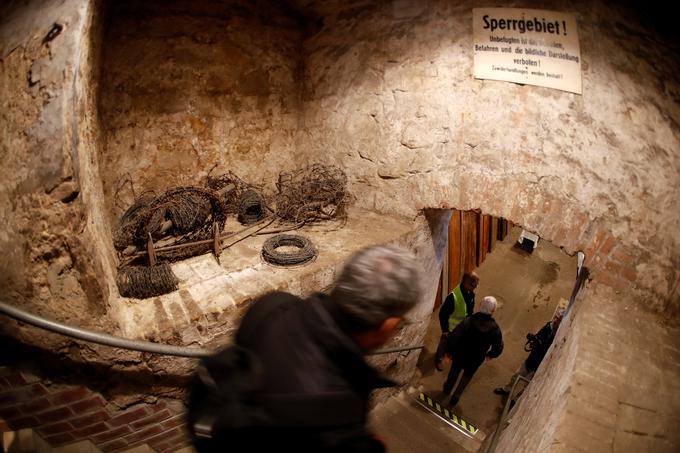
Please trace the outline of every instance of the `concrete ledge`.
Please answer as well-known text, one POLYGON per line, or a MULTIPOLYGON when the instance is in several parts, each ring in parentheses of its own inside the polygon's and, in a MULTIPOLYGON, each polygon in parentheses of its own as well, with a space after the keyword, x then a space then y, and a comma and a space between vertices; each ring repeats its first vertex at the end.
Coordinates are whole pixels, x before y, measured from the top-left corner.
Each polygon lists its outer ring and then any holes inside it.
MULTIPOLYGON (((369 245, 407 242, 407 237, 417 230, 417 223, 405 217, 393 217, 356 209, 351 209, 346 223, 328 222, 301 228, 293 233, 302 235, 310 239, 318 251, 318 257, 312 262, 304 265, 284 267, 269 264, 261 258, 262 245, 271 235, 252 236, 222 251, 219 264, 211 253, 174 263, 172 268, 179 281, 179 290, 159 297, 144 299, 120 299, 122 335, 129 338, 142 338, 186 344, 205 344, 217 337, 231 334, 238 325, 238 321, 252 300, 270 291, 281 290, 302 296, 328 287, 347 258, 356 251, 369 245)), ((227 224, 226 229, 237 230, 243 228, 240 224, 227 224)))

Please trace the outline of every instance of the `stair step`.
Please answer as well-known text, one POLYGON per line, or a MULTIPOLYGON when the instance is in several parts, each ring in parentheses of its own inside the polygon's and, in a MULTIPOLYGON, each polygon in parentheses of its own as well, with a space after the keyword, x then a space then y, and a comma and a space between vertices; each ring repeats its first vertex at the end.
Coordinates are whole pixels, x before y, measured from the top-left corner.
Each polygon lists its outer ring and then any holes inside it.
POLYGON ((27 428, 14 432, 6 432, 2 433, 2 448, 0 451, 5 451, 9 453, 101 453, 101 451, 95 447, 93 443, 88 440, 84 440, 65 445, 58 447, 53 447, 39 435, 31 429, 27 428))
POLYGON ((478 429, 473 436, 469 431, 465 434, 459 429, 454 428, 452 421, 447 422, 441 417, 424 407, 415 400, 420 397, 418 392, 404 395, 394 396, 370 413, 369 420, 373 432, 385 440, 389 453, 410 453, 416 451, 420 453, 440 453, 444 450, 448 453, 462 453, 468 451, 477 451, 481 445, 484 435, 478 429))
POLYGON ((416 400, 421 406, 441 419, 445 422, 459 431, 467 437, 476 437, 483 441, 484 435, 480 430, 471 423, 458 416, 452 411, 450 411, 448 407, 444 406, 430 396, 422 392, 420 392, 416 400))

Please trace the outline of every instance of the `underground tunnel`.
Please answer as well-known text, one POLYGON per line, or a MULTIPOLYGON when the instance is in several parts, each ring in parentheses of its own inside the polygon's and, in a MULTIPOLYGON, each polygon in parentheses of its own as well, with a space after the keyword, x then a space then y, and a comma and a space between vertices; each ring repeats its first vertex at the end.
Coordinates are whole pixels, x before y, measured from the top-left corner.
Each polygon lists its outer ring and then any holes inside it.
MULTIPOLYGON (((487 437, 460 442, 464 451, 487 451, 494 436, 494 451, 676 451, 680 445, 680 352, 677 317, 680 305, 680 155, 677 38, 657 15, 630 2, 523 2, 512 7, 571 14, 577 25, 579 92, 475 76, 474 8, 508 7, 502 2, 437 1, 174 1, 33 0, 8 2, 0 14, 1 181, 2 304, 65 324, 121 338, 178 347, 210 350, 229 343, 247 308, 262 294, 279 289, 302 297, 329 289, 344 261, 360 248, 378 244, 399 245, 413 251, 422 269, 424 293, 386 349, 425 348, 370 356, 367 360, 404 386, 373 395, 373 413, 393 407, 395 398, 414 399, 413 389, 444 378, 431 369, 433 320, 439 305, 464 271, 480 272, 480 298, 491 293, 501 301, 496 318, 507 337, 505 354, 478 372, 456 410, 487 437), (561 298, 569 307, 549 353, 495 437, 504 401, 491 391, 506 382, 522 358, 522 337, 548 320, 561 298), (261 258, 266 239, 280 233, 302 235, 314 246, 314 259, 291 266, 274 265, 261 258), (313 183, 321 173, 339 183, 339 200, 317 199, 282 222, 275 212, 288 192, 313 183), (132 294, 121 288, 121 271, 131 260, 142 268, 157 260, 172 283, 151 294, 132 294), (519 295, 512 308, 506 300, 517 287, 496 288, 491 282, 509 280, 516 270, 542 282, 565 281, 562 292, 543 305, 546 292, 519 295), (451 252, 455 216, 472 218, 475 255, 451 252), (142 202, 153 205, 133 239, 120 241, 121 219, 130 219, 142 202), (242 194, 257 191, 263 204, 245 206, 243 213, 257 219, 251 224, 238 220, 242 194), (515 247, 522 233, 537 238, 533 252, 515 247), (200 230, 181 229, 182 219, 201 217, 200 230), (191 200, 180 215, 173 196, 191 200), (169 260, 167 246, 188 253, 169 260), (534 267, 533 259, 563 264, 534 267)), ((187 384, 197 359, 114 348, 53 333, 5 315, 1 315, 0 424, 5 448, 31 444, 32 451, 192 451, 185 422, 187 384)), ((315 197, 330 185, 325 179, 307 194, 315 197)), ((433 427, 425 416, 412 421, 433 427)))

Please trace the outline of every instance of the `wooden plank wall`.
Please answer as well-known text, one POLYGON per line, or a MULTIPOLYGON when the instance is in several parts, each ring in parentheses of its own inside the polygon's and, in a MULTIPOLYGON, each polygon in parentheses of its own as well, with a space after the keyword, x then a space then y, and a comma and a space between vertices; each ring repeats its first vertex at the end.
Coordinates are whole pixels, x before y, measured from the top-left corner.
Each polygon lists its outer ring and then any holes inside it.
POLYGON ((445 295, 442 294, 443 274, 443 272, 440 276, 437 292, 435 302, 435 306, 434 308, 436 309, 442 304, 444 299, 445 299, 445 295))
POLYGON ((479 267, 493 250, 497 242, 504 240, 508 233, 508 221, 504 219, 482 214, 475 211, 464 211, 454 210, 449 226, 448 258, 449 262, 448 271, 448 289, 444 290, 442 286, 444 279, 440 278, 440 286, 435 304, 435 309, 439 306, 448 293, 459 284, 464 272, 470 272, 479 267))
POLYGON ((499 218, 498 234, 497 238, 502 241, 507 236, 509 227, 509 222, 505 219, 499 218))
POLYGON ((477 254, 478 244, 479 215, 473 211, 466 211, 462 213, 462 245, 461 249, 463 264, 463 272, 470 272, 478 266, 477 254))
POLYGON ((492 216, 479 214, 480 223, 480 227, 478 241, 478 253, 477 258, 478 266, 482 264, 486 257, 487 253, 491 252, 490 243, 491 245, 491 230, 492 216))
POLYGON ((462 256, 461 252, 462 236, 462 212, 458 210, 454 210, 449 227, 449 263, 448 288, 444 297, 458 285, 463 274, 462 267, 462 256))

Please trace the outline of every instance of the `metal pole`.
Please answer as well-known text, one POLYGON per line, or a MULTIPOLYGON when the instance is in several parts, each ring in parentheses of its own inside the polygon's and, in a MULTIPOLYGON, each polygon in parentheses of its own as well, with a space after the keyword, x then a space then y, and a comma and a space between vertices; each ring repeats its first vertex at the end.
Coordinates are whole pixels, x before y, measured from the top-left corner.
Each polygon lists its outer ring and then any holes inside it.
POLYGON ((493 453, 496 447, 501 430, 501 427, 505 420, 509 411, 509 407, 518 382, 521 380, 525 381, 527 384, 531 381, 522 376, 518 375, 514 380, 512 387, 507 399, 502 413, 498 424, 494 432, 492 440, 490 445, 486 453, 493 453))
POLYGON ((398 352, 414 350, 424 348, 424 345, 413 345, 415 346, 399 347, 391 348, 373 351, 369 352, 365 355, 377 355, 398 352))
MULTIPOLYGON (((205 349, 184 347, 136 340, 132 340, 68 325, 30 313, 18 308, 0 301, 0 313, 39 328, 67 336, 107 346, 150 353, 192 358, 200 358, 209 356, 213 352, 205 349)), ((414 350, 423 348, 423 345, 393 348, 373 351, 366 355, 375 355, 414 350)))
POLYGON ((31 325, 63 335, 83 340, 108 346, 144 352, 192 358, 199 358, 209 356, 212 352, 204 349, 182 347, 136 340, 127 339, 68 325, 33 314, 0 301, 0 313, 31 325))

